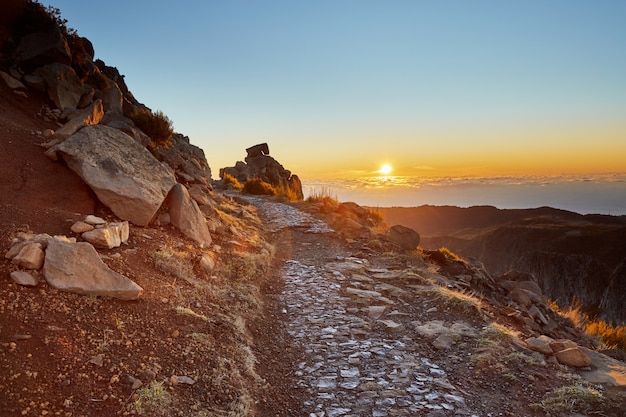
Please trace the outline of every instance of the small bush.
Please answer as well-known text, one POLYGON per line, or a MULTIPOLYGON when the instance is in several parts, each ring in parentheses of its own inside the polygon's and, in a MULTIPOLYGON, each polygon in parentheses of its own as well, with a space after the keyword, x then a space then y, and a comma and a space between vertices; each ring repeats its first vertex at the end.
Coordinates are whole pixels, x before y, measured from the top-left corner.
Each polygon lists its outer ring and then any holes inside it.
POLYGON ((247 194, 258 195, 266 195, 273 196, 277 195, 277 190, 270 184, 258 178, 254 178, 245 182, 241 191, 247 194))
POLYGON ((168 148, 167 147, 171 146, 171 140, 173 133, 173 128, 172 121, 160 111, 153 112, 144 108, 143 110, 136 110, 132 113, 130 118, 134 122, 135 126, 142 130, 152 140, 150 146, 155 148, 162 147, 168 148))
POLYGON ((224 173, 223 178, 222 177, 225 186, 226 185, 231 184, 234 189, 241 191, 243 187, 243 185, 239 182, 237 178, 236 178, 230 174, 226 173, 224 173))

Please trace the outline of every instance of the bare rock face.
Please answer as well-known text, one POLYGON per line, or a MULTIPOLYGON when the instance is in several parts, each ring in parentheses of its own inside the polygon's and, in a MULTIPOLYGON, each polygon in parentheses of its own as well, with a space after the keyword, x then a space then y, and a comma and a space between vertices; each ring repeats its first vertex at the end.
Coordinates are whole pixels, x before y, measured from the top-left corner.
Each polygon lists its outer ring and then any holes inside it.
POLYGON ((71 53, 68 43, 58 28, 53 30, 32 33, 22 37, 15 52, 15 60, 20 66, 28 71, 48 63, 57 62, 68 65, 72 62, 71 53))
POLYGON ((193 183, 205 185, 210 184, 211 174, 211 170, 208 164, 203 149, 191 144, 188 137, 180 134, 174 134, 171 139, 171 146, 167 147, 162 147, 157 150, 158 156, 174 170, 179 182, 184 183, 193 183))
POLYGON ((169 211, 171 224, 178 228, 184 235, 192 239, 205 247, 210 246, 212 239, 204 216, 197 204, 190 196, 186 188, 181 184, 176 184, 172 189, 168 198, 169 211))
POLYGON ((111 270, 100 258, 94 247, 87 242, 73 243, 52 239, 48 243, 43 270, 44 277, 51 286, 60 290, 86 295, 106 296, 126 300, 136 300, 142 293, 144 289, 128 278, 111 270))
POLYGON ((83 128, 60 144, 56 145, 50 149, 57 153, 67 164, 74 171, 91 187, 101 202, 110 208, 120 219, 129 221, 139 226, 146 226, 153 218, 176 181, 171 169, 162 164, 146 149, 125 133, 107 126, 97 125, 83 128))

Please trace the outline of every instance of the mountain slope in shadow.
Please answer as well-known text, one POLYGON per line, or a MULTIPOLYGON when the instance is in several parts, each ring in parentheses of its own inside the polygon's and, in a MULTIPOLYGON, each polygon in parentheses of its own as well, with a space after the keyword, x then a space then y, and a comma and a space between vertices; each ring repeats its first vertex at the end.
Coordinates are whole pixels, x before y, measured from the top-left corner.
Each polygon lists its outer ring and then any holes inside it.
POLYGON ((596 314, 602 319, 619 324, 626 321, 626 306, 620 294, 626 293, 626 280, 624 262, 626 258, 626 216, 584 215, 548 207, 504 210, 489 206, 462 208, 450 206, 422 206, 410 208, 378 208, 388 225, 399 224, 416 229, 421 235, 421 245, 426 249, 445 247, 462 256, 479 259, 493 275, 500 275, 511 269, 532 274, 546 295, 563 307, 579 301, 588 313, 596 314))

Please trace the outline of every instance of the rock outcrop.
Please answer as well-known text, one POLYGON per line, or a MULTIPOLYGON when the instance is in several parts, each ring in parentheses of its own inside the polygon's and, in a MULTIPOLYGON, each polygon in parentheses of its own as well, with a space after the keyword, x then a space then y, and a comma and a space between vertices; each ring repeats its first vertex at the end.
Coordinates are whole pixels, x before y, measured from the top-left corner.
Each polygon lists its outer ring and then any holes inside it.
POLYGON ((171 145, 167 147, 161 147, 156 150, 157 157, 167 163, 174 171, 179 182, 189 184, 197 183, 198 184, 208 185, 211 181, 211 170, 206 160, 204 152, 201 148, 191 144, 189 138, 180 134, 174 134, 171 140, 171 145))
POLYGON ((176 184, 176 180, 170 168, 159 162, 143 147, 123 132, 106 126, 97 125, 85 127, 68 139, 52 148, 67 164, 75 172, 91 187, 101 201, 111 209, 120 219, 129 221, 140 226, 146 226, 152 219, 172 188, 176 184))
POLYGON ((262 143, 246 149, 247 155, 244 162, 238 161, 235 166, 220 169, 220 178, 223 179, 225 174, 230 175, 243 183, 252 179, 257 178, 277 188, 283 188, 292 191, 298 200, 302 200, 304 197, 302 189, 302 184, 298 176, 286 169, 277 161, 273 157, 269 156, 269 147, 267 143, 262 143))

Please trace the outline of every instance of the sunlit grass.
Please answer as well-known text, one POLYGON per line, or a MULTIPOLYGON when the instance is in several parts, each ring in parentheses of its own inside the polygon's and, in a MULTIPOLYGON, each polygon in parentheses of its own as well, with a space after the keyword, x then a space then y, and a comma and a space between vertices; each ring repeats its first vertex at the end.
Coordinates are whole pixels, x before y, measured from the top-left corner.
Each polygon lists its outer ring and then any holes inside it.
POLYGON ((615 325, 599 319, 594 319, 585 314, 582 310, 582 305, 579 303, 572 303, 572 305, 566 308, 560 308, 556 302, 552 302, 549 306, 561 316, 570 320, 574 326, 582 330, 588 335, 596 337, 608 348, 615 348, 626 352, 626 326, 623 322, 622 325, 615 325))

